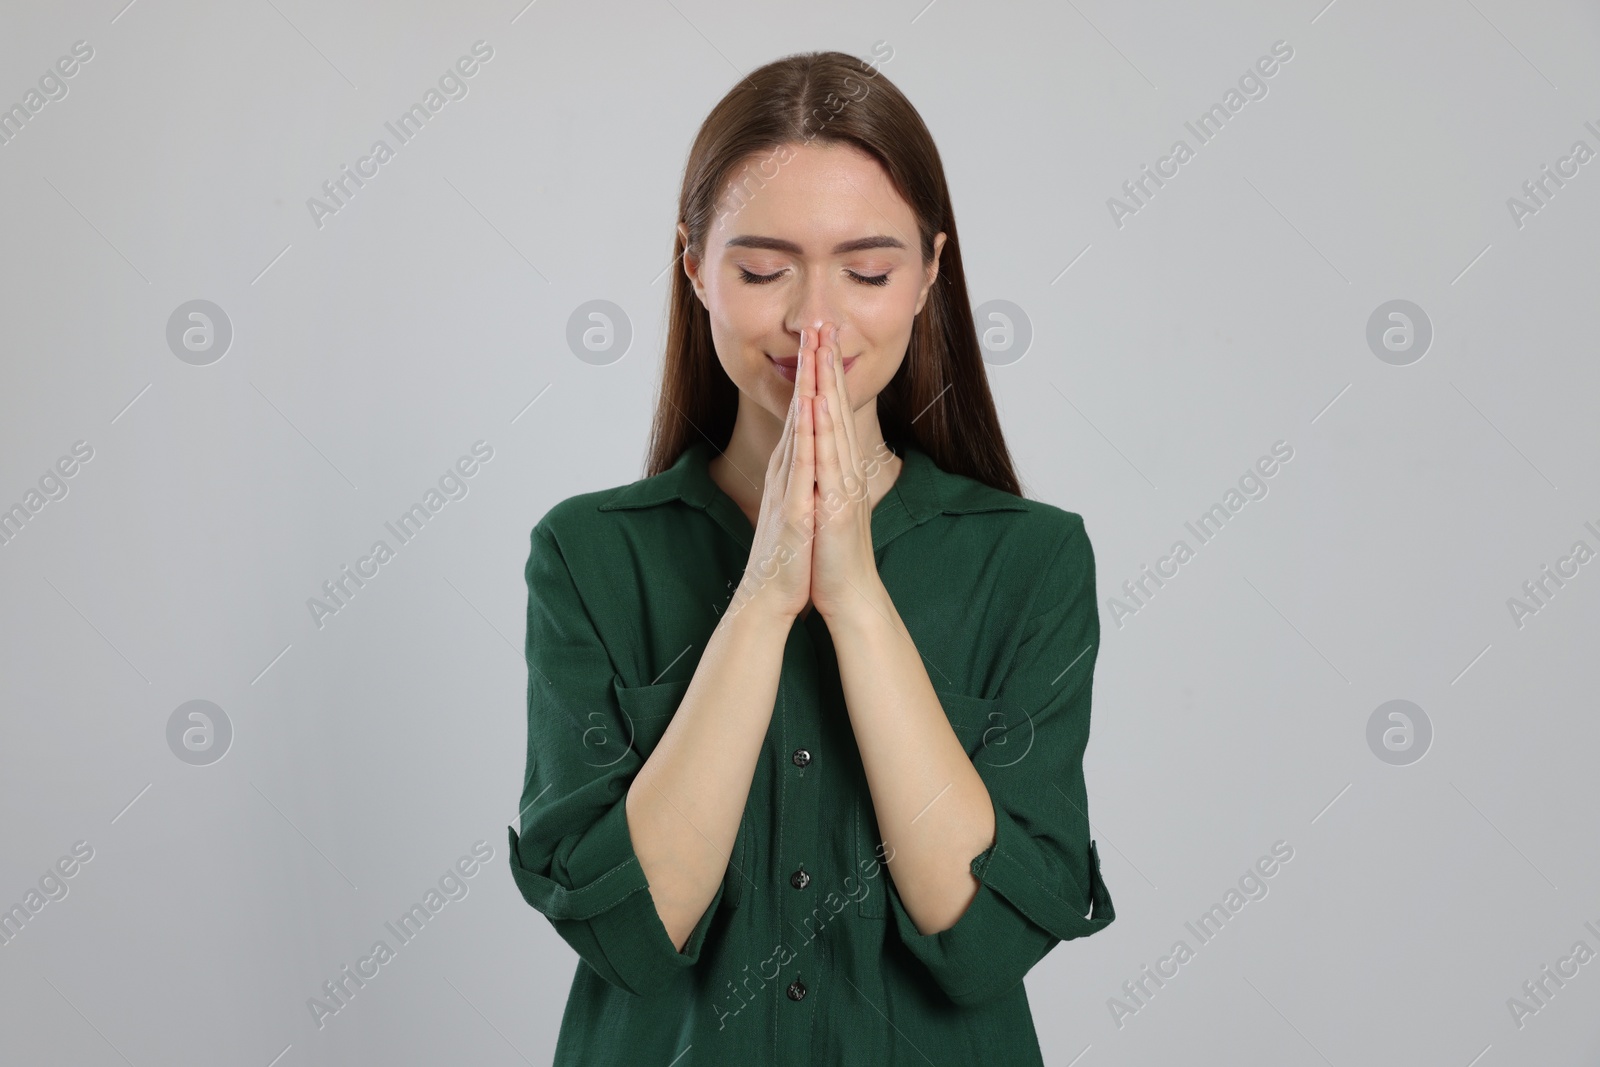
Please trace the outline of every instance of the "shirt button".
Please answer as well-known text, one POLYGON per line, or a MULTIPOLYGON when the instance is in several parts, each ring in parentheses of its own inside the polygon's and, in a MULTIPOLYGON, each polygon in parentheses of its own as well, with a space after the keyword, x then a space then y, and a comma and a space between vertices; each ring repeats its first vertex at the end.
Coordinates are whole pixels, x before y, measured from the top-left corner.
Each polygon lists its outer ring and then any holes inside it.
POLYGON ((795 766, 803 768, 808 765, 811 760, 811 755, 807 749, 799 748, 794 751, 791 758, 795 766))
POLYGON ((791 876, 790 881, 792 886, 798 890, 803 890, 809 883, 811 879, 810 875, 802 869, 795 871, 791 876))
POLYGON ((788 986, 786 991, 787 995, 791 1000, 798 1001, 802 1000, 806 994, 806 988, 803 983, 797 979, 788 986))

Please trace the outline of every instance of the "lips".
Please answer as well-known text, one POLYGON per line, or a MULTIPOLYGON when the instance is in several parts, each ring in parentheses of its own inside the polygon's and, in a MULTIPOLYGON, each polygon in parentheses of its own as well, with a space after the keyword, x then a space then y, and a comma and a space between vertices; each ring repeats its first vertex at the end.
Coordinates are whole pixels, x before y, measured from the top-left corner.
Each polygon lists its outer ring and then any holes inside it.
MULTIPOLYGON (((779 374, 787 381, 793 383, 797 379, 798 355, 781 358, 766 356, 779 374)), ((852 356, 844 359, 842 363, 843 370, 848 373, 858 357, 852 356)))

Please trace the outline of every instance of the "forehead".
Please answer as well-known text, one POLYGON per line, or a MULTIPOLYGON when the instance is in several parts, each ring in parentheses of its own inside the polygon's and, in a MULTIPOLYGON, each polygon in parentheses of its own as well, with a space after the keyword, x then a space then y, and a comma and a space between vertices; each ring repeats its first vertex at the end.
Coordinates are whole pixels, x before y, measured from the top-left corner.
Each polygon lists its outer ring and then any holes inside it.
POLYGON ((915 215, 891 184, 886 172, 873 156, 852 145, 820 142, 754 154, 734 167, 725 182, 710 236, 718 245, 737 233, 786 238, 800 244, 808 254, 820 254, 840 241, 869 234, 888 233, 899 238, 910 249, 918 248, 915 215))

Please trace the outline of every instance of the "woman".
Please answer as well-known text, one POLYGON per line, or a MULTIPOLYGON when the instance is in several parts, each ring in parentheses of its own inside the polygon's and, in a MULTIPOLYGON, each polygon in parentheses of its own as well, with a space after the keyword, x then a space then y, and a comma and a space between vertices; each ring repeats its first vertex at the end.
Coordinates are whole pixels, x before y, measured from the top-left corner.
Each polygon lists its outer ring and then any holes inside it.
POLYGON ((529 741, 520 830, 509 828, 512 871, 524 896, 580 955, 555 1053, 556 1065, 1042 1064, 1022 976, 1059 941, 1092 934, 1115 919, 1089 832, 1082 768, 1099 631, 1092 551, 1079 515, 1020 496, 981 364, 940 157, 919 115, 887 79, 840 52, 789 56, 755 71, 713 109, 694 143, 682 188, 669 334, 647 478, 559 502, 533 529, 528 564, 529 741))

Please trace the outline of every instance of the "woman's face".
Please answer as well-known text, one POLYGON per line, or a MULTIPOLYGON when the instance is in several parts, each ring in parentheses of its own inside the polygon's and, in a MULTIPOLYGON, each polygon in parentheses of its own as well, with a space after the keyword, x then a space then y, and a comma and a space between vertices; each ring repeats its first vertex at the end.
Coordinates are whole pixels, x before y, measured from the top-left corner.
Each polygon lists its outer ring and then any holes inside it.
POLYGON ((685 269, 708 312, 714 344, 721 365, 743 395, 782 421, 791 398, 801 330, 822 321, 839 324, 838 345, 853 409, 869 404, 894 376, 907 350, 913 318, 922 309, 937 271, 945 233, 935 235, 933 261, 922 264, 916 218, 874 158, 850 144, 785 145, 734 168, 700 261, 685 256, 685 269))

